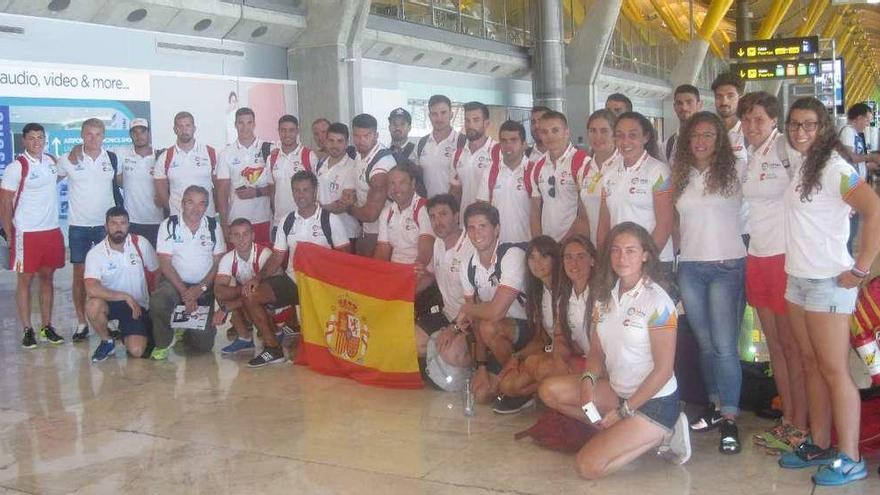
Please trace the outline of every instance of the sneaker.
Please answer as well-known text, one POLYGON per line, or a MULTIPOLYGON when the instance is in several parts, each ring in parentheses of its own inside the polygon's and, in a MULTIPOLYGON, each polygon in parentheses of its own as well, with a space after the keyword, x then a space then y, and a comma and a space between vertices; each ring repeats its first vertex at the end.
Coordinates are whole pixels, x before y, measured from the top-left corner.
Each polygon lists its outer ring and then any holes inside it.
POLYGON ((719 450, 721 453, 730 455, 739 453, 741 449, 738 433, 738 429, 735 422, 730 419, 724 419, 720 424, 720 429, 721 437, 719 445, 719 450))
POLYGON ((255 346, 253 340, 245 340, 240 338, 236 338, 232 343, 222 348, 221 351, 222 354, 234 354, 239 352, 253 350, 255 346))
POLYGON ((101 341, 96 349, 93 354, 91 360, 94 363, 102 362, 103 361, 110 357, 115 357, 115 344, 112 339, 105 341, 101 341))
POLYGON ((778 462, 780 467, 788 469, 799 469, 814 466, 822 466, 830 464, 837 458, 836 452, 832 448, 824 449, 812 443, 811 440, 807 440, 792 452, 783 454, 778 462))
POLYGON ((169 348, 163 348, 155 347, 150 354, 150 359, 158 361, 163 361, 167 359, 169 351, 169 348))
POLYGON ((54 328, 50 325, 46 325, 40 329, 40 334, 41 338, 46 339, 49 343, 57 345, 64 343, 64 339, 56 333, 54 328))
POLYGON ((272 364, 284 363, 286 359, 280 347, 276 348, 266 347, 260 354, 249 361, 247 365, 251 368, 257 368, 272 364))
POLYGON ((494 403, 492 410, 498 414, 512 414, 520 412, 522 410, 535 404, 535 400, 534 396, 516 397, 507 396, 502 394, 497 397, 494 403))
POLYGON ((687 462, 691 456, 692 451, 690 441, 688 420, 686 415, 682 412, 673 428, 673 432, 668 444, 662 453, 666 459, 674 464, 681 465, 687 462))
POLYGON ((831 464, 820 467, 812 477, 813 482, 817 485, 828 486, 840 486, 848 483, 866 478, 867 474, 866 464, 863 458, 858 461, 854 461, 843 453, 839 453, 831 464))
POLYGON ((87 340, 89 335, 89 327, 84 324, 80 324, 75 331, 71 337, 71 341, 75 343, 82 342, 87 340))
POLYGON ((23 331, 23 336, 21 344, 23 348, 28 349, 32 349, 36 348, 38 344, 36 338, 34 330, 30 327, 26 327, 23 331))
POLYGON ((716 428, 723 419, 719 410, 716 409, 714 405, 709 405, 700 416, 689 425, 691 430, 701 432, 710 430, 716 428))

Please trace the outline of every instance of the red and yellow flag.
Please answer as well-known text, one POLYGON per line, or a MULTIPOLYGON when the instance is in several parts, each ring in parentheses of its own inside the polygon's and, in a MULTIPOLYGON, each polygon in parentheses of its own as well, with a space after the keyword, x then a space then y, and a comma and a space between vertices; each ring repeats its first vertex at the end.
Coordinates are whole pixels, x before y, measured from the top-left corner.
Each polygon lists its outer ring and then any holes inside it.
POLYGON ((414 330, 414 311, 415 275, 411 266, 380 261, 338 252, 307 243, 298 243, 294 260, 294 267, 299 294, 302 323, 302 339, 296 358, 296 364, 308 365, 311 369, 329 375, 351 377, 360 383, 397 388, 422 388, 422 383, 418 366, 414 330))

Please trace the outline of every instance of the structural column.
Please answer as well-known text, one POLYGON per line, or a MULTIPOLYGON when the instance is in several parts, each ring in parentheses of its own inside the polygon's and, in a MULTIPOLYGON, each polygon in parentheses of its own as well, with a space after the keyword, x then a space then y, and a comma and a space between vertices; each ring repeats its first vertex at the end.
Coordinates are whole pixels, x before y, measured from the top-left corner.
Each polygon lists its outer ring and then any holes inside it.
POLYGON ((565 72, 563 16, 563 10, 562 3, 558 1, 541 1, 534 7, 536 12, 535 55, 533 62, 533 97, 535 105, 542 105, 561 112, 565 112, 565 72))
POLYGON ((704 63, 709 47, 709 42, 734 0, 713 0, 702 23, 698 32, 698 36, 691 41, 680 58, 673 70, 670 78, 673 87, 683 84, 695 84, 704 63))

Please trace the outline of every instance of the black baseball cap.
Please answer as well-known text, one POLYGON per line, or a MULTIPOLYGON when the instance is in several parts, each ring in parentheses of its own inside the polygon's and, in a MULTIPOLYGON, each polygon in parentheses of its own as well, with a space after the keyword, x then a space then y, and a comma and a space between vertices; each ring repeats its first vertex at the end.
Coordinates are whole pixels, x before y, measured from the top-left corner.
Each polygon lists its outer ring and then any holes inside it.
POLYGON ((405 119, 408 124, 411 124, 412 122, 411 114, 403 108, 399 107, 391 111, 388 118, 389 122, 395 118, 401 118, 405 119))

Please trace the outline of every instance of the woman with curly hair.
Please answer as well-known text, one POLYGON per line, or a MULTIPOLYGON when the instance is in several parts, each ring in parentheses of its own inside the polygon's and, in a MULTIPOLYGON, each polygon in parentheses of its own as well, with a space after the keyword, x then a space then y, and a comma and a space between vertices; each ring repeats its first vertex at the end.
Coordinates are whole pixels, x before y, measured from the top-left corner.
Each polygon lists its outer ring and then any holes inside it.
POLYGON ((690 424, 695 431, 706 431, 720 425, 721 435, 719 450, 726 455, 738 453, 741 447, 735 421, 738 415, 742 378, 738 349, 738 340, 742 315, 743 286, 746 250, 738 228, 742 206, 742 196, 739 172, 744 164, 738 162, 731 148, 727 133, 719 117, 709 112, 698 112, 688 119, 681 130, 672 173, 680 250, 678 281, 687 318, 699 348, 702 377, 711 402, 704 413, 690 424))
POLYGON ((677 382, 673 371, 676 345, 677 317, 675 305, 662 287, 654 281, 661 273, 654 239, 646 229, 632 222, 622 222, 610 230, 607 248, 602 251, 593 290, 596 303, 593 309, 589 349, 581 375, 565 375, 546 379, 539 388, 539 395, 546 405, 571 418, 594 426, 599 430, 578 452, 576 462, 578 472, 583 478, 594 479, 611 474, 647 452, 659 447, 673 463, 682 464, 691 457, 687 419, 680 411, 677 382))
POLYGON ((804 365, 811 437, 791 453, 784 453, 778 464, 785 468, 819 467, 812 480, 818 485, 842 485, 867 477, 867 469, 858 449, 860 418, 860 395, 849 373, 849 318, 854 310, 858 285, 865 280, 880 248, 880 199, 864 182, 845 158, 848 154, 838 139, 833 121, 822 103, 814 98, 800 98, 791 105, 786 124, 788 141, 793 151, 788 155, 796 171, 784 199, 787 286, 785 295, 793 333, 800 349, 804 365), (849 215, 853 209, 864 219, 860 249, 854 261, 846 246, 849 235, 849 215), (836 434, 837 449, 831 449, 831 426, 836 434))

